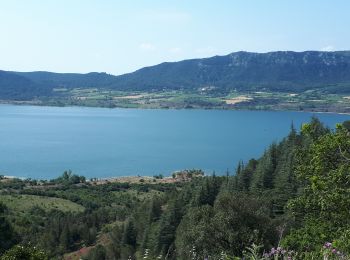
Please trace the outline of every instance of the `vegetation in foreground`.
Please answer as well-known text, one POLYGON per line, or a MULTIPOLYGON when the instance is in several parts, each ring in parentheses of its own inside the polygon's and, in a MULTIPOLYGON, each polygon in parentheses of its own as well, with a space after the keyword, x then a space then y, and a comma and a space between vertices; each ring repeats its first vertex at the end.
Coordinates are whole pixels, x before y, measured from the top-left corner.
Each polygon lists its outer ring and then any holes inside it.
POLYGON ((2 203, 0 209, 0 259, 225 259, 311 259, 350 259, 350 174, 350 121, 338 125, 334 131, 328 130, 315 118, 298 132, 292 127, 290 134, 279 143, 272 144, 259 159, 252 159, 248 162, 238 164, 235 175, 197 177, 174 183, 145 182, 135 183, 108 183, 97 185, 71 173, 67 172, 58 179, 45 183, 28 180, 4 180, 0 182, 2 203), (40 198, 26 208, 16 207, 16 200, 40 198), (64 209, 57 205, 68 201, 80 206, 79 210, 74 207, 64 209), (49 201, 56 198, 60 200, 49 201))

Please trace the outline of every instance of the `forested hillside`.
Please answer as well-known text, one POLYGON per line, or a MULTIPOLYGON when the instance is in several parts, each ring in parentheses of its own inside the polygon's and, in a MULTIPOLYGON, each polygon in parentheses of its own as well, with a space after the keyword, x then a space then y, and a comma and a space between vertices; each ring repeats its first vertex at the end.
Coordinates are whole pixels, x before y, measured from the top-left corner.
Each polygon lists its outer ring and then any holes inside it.
POLYGON ((177 62, 163 63, 155 66, 144 68, 132 73, 119 76, 113 87, 124 89, 136 89, 140 90, 149 89, 195 89, 205 87, 214 87, 223 90, 236 89, 240 91, 260 91, 264 90, 275 91, 297 92, 318 88, 325 88, 331 92, 340 92, 349 93, 350 89, 350 52, 319 52, 315 51, 297 52, 292 52, 286 51, 282 52, 258 53, 238 52, 223 56, 217 56, 209 58, 188 60, 177 62))
POLYGON ((155 176, 154 183, 145 183, 143 179, 138 184, 120 183, 94 184, 94 180, 87 182, 84 177, 67 172, 58 179, 46 182, 29 180, 1 180, 0 239, 1 259, 10 259, 14 255, 36 255, 40 259, 99 259, 239 259, 316 259, 350 259, 350 245, 350 123, 339 124, 334 131, 325 127, 314 117, 311 122, 302 126, 298 132, 292 125, 289 135, 280 142, 271 144, 260 158, 240 163, 235 173, 228 173, 224 176, 211 175, 202 177, 199 170, 187 171, 181 182, 167 183, 156 182, 162 176, 155 176), (17 200, 28 201, 28 197, 33 205, 29 210, 18 206, 17 200), (46 199, 38 203, 38 196, 46 199), (18 243, 26 246, 16 248, 18 243))
POLYGON ((50 88, 89 88, 87 87, 103 88, 110 87, 114 82, 117 76, 110 75, 105 73, 101 73, 93 72, 85 74, 73 73, 58 73, 39 71, 37 72, 12 72, 12 73, 26 78, 37 84, 45 85, 50 88))
POLYGON ((219 92, 229 92, 233 90, 244 91, 273 91, 298 93, 308 90, 321 89, 329 93, 350 93, 350 51, 331 52, 308 51, 304 52, 281 51, 279 52, 259 53, 237 52, 224 56, 217 56, 208 58, 187 60, 176 62, 167 62, 157 65, 143 68, 131 73, 115 76, 104 73, 89 73, 85 74, 71 73, 29 72, 9 72, 1 71, 0 76, 0 99, 31 99, 36 96, 48 96, 58 94, 51 90, 58 88, 92 88, 125 91, 144 91, 149 92, 163 90, 196 90, 200 88, 212 88, 219 92))
POLYGON ((51 95, 51 88, 46 89, 45 87, 39 84, 33 82, 29 79, 25 77, 4 71, 0 71, 0 99, 11 100, 23 100, 34 99, 35 97, 47 95, 51 95))

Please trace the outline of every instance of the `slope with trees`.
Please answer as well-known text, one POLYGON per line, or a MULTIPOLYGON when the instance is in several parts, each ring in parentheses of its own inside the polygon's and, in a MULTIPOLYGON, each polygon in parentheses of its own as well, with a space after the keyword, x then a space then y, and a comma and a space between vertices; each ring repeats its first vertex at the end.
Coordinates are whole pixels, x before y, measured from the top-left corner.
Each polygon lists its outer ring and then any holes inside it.
POLYGON ((50 259, 59 259, 64 255, 69 259, 69 252, 80 253, 79 257, 85 259, 238 259, 308 259, 349 259, 350 224, 349 220, 350 190, 349 180, 350 160, 350 139, 349 122, 337 125, 335 130, 326 129, 318 119, 313 118, 310 123, 304 124, 299 132, 292 126, 289 135, 280 142, 272 144, 259 159, 252 159, 246 163, 240 162, 234 175, 198 177, 186 182, 168 184, 146 183, 134 184, 112 183, 101 185, 81 182, 70 182, 72 174, 66 173, 45 188, 28 185, 28 181, 19 181, 12 183, 1 183, 1 192, 9 195, 26 194, 60 198, 73 201, 85 207, 84 213, 47 210, 37 207, 23 213, 2 210, 1 214, 3 223, 0 227, 7 238, 1 237, 2 253, 17 243, 39 247, 39 255, 44 250, 50 259))

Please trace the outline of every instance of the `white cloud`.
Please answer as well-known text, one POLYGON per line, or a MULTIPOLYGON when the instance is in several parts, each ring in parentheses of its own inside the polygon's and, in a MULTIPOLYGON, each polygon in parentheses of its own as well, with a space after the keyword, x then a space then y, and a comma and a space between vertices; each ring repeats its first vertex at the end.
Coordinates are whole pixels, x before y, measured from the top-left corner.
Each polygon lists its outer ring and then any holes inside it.
POLYGON ((335 49, 335 47, 330 45, 329 45, 327 46, 326 46, 322 48, 321 47, 321 51, 334 51, 335 49))
POLYGON ((141 43, 139 46, 139 48, 143 51, 154 51, 156 50, 156 46, 150 43, 141 43))

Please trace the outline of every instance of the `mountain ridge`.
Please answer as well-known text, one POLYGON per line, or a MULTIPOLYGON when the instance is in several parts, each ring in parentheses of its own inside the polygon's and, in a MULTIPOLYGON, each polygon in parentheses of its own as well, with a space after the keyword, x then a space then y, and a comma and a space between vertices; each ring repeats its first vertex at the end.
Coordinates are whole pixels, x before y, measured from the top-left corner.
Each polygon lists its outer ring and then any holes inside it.
POLYGON ((0 98, 29 98, 52 95, 54 88, 98 88, 126 91, 181 90, 194 90, 204 87, 212 87, 220 91, 238 90, 243 91, 259 91, 264 90, 290 92, 299 92, 317 88, 324 88, 328 91, 335 92, 350 93, 350 51, 336 51, 332 52, 312 51, 295 52, 291 51, 281 51, 261 53, 239 51, 226 55, 184 60, 175 62, 165 62, 155 65, 141 68, 133 72, 116 76, 102 72, 92 72, 84 74, 78 73, 60 73, 41 71, 30 72, 0 71, 0 98))

